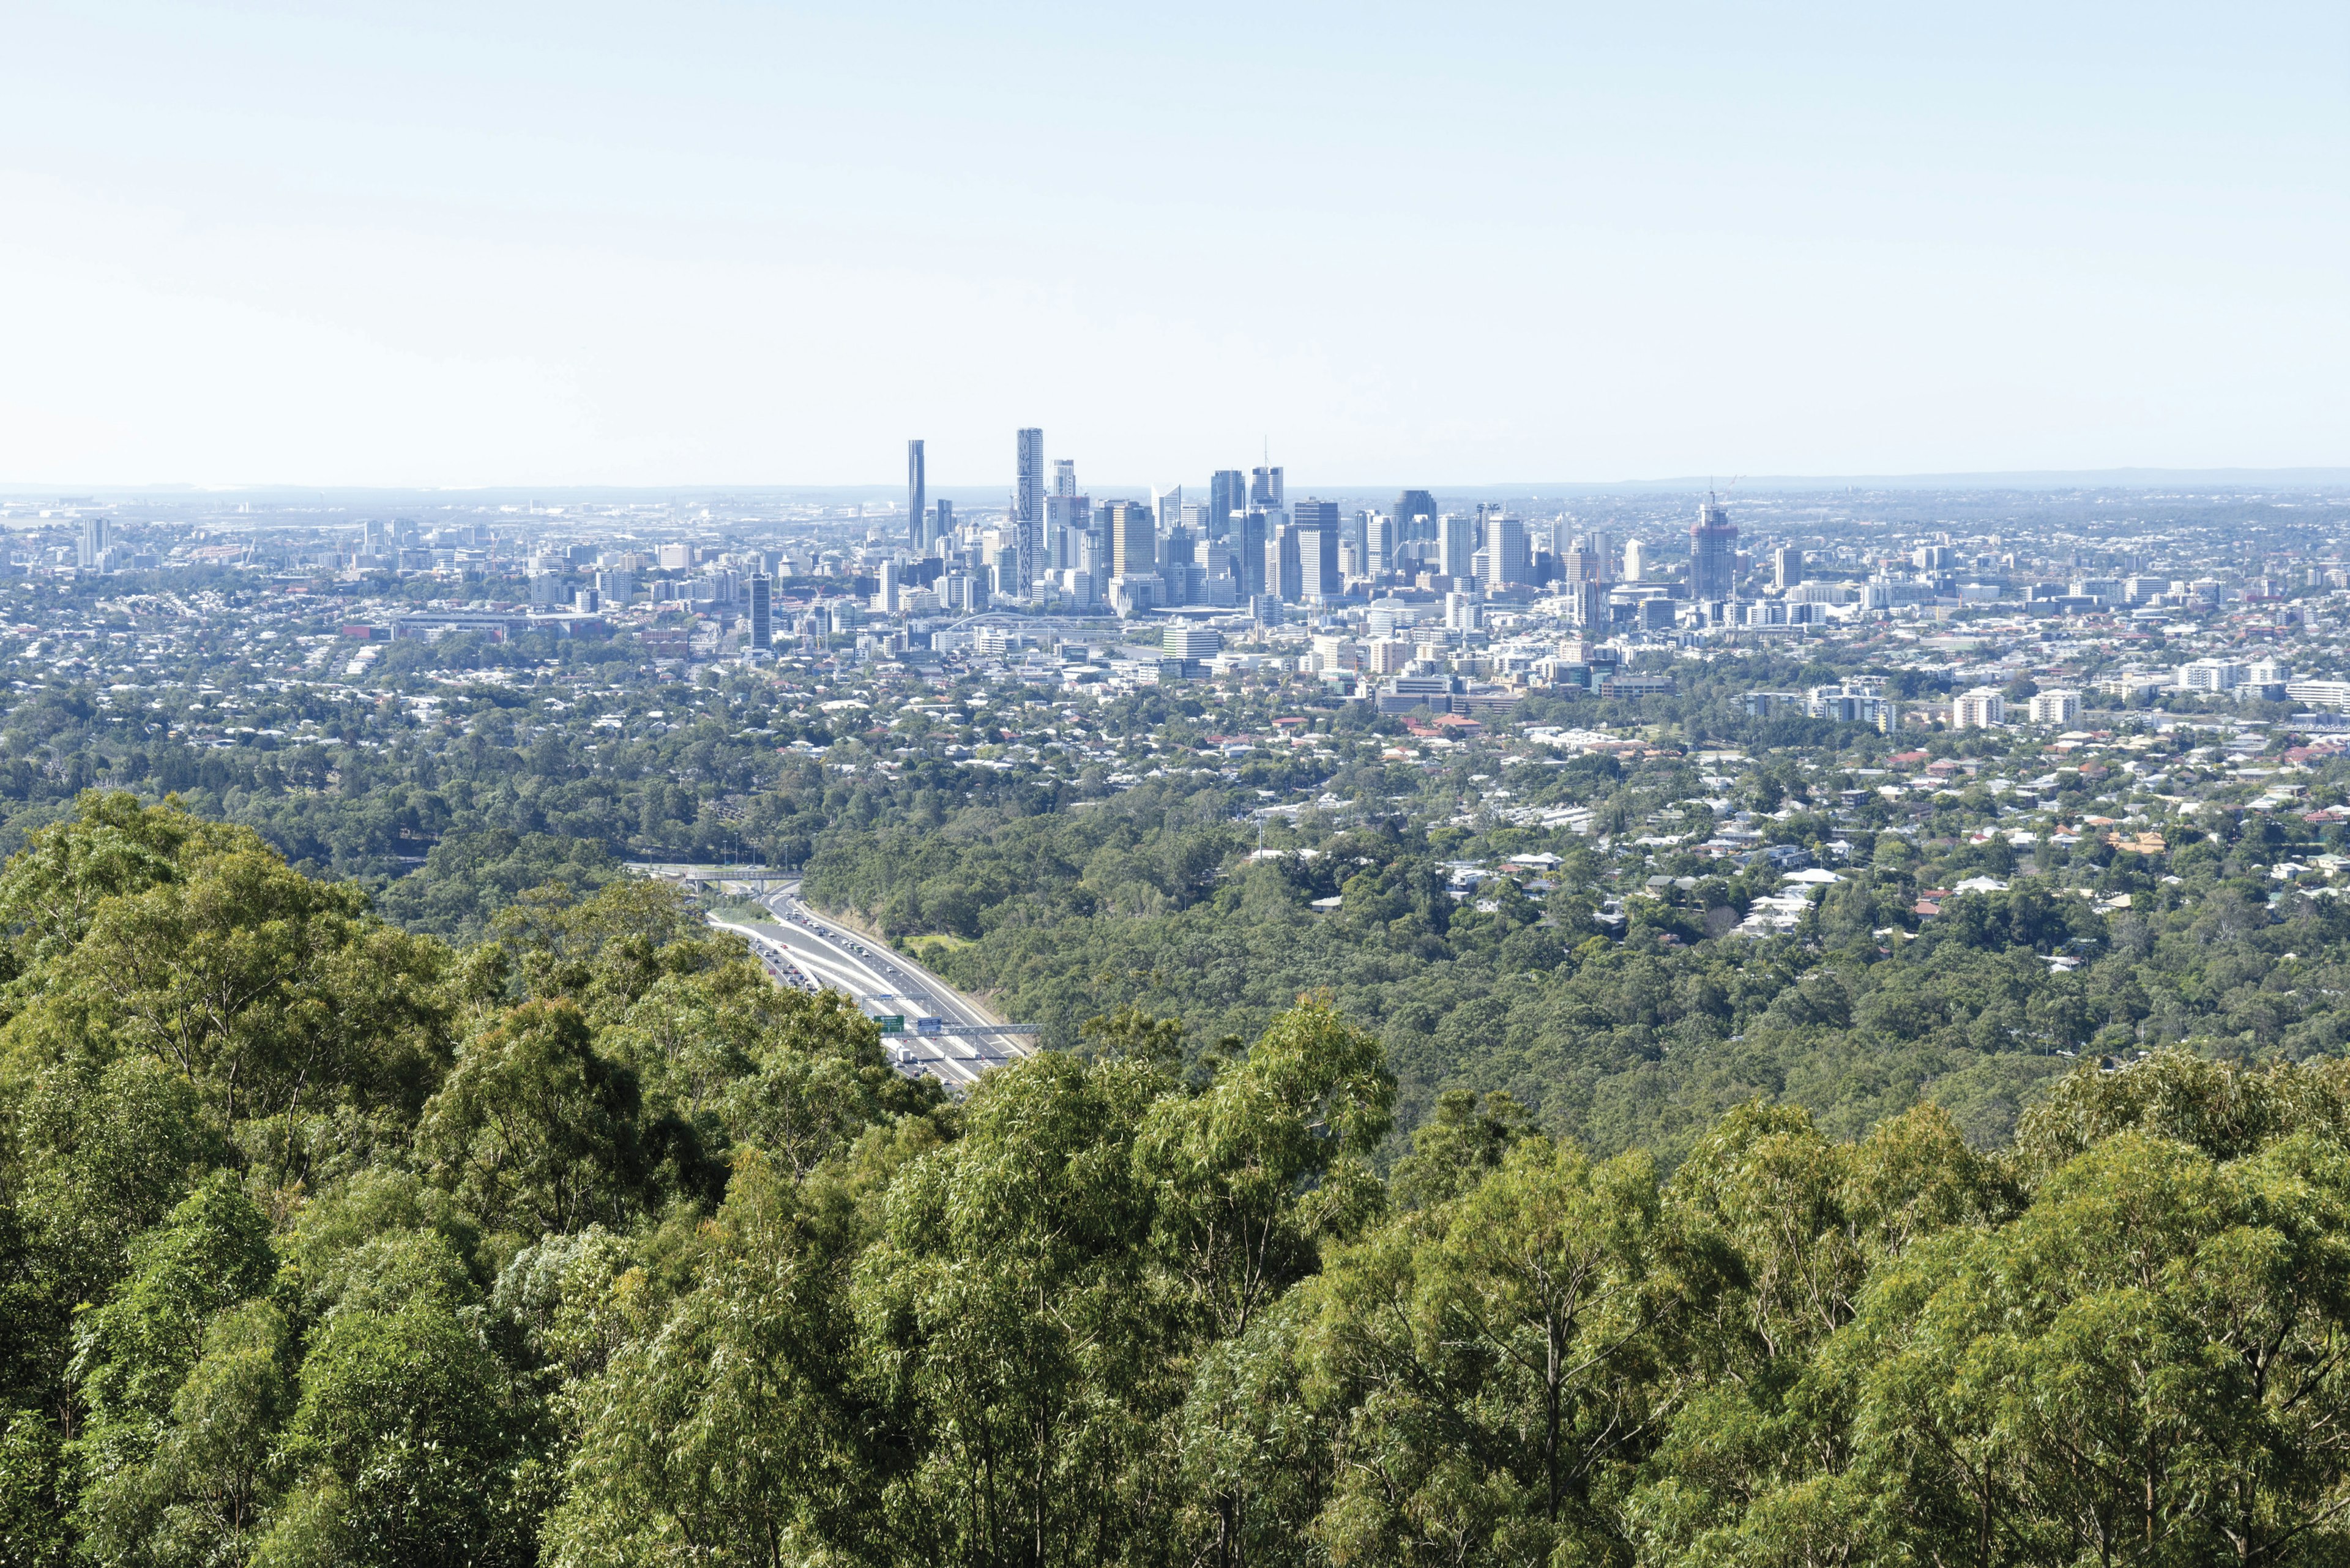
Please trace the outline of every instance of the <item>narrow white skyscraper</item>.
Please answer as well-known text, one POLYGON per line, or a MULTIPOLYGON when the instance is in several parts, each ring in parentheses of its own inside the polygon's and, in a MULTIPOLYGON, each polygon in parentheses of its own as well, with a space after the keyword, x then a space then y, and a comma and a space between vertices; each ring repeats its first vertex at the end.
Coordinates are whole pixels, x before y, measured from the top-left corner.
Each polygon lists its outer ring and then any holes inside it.
POLYGON ((1448 514, 1439 518, 1440 565, 1442 575, 1458 580, 1472 576, 1472 559, 1478 548, 1476 520, 1471 516, 1457 514, 1448 514))

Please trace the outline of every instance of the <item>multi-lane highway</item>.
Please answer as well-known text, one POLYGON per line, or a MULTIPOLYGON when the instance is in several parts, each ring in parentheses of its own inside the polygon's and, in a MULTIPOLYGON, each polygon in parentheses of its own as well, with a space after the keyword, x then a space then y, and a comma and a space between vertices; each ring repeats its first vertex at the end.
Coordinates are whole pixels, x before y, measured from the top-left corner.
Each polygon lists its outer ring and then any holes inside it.
POLYGON ((1031 1048, 1026 1039, 1002 1033, 1003 1022, 916 963, 837 925, 800 902, 796 880, 759 899, 777 917, 773 923, 717 922, 750 939, 761 956, 789 981, 847 992, 868 1015, 902 1017, 905 1033, 885 1036, 884 1044, 902 1070, 927 1074, 951 1085, 972 1085, 987 1068, 1018 1058, 1031 1048))

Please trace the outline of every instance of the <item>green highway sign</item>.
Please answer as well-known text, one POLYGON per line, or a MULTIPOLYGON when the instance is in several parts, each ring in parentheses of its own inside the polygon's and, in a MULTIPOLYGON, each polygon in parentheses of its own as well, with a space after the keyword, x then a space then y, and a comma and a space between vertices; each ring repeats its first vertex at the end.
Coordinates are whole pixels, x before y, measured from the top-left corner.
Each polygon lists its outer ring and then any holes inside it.
POLYGON ((905 1027, 905 1019, 903 1015, 890 1014, 892 1015, 879 1015, 876 1020, 881 1033, 885 1034, 903 1033, 905 1027))

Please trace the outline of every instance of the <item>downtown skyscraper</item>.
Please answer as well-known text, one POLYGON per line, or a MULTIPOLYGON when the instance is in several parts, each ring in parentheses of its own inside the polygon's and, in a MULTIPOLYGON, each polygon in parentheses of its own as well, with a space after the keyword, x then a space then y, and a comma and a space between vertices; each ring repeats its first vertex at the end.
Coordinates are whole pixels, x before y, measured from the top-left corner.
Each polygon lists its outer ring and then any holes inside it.
POLYGON ((773 579, 767 575, 760 572, 750 576, 747 584, 749 603, 747 639, 749 648, 755 652, 765 652, 773 647, 772 601, 773 579))
POLYGON ((1141 502, 1119 500, 1107 503, 1103 511, 1110 545, 1110 569, 1114 577, 1129 578, 1156 574, 1159 568, 1155 509, 1141 502))
POLYGON ((1393 510, 1399 542, 1435 539, 1439 537, 1438 528, 1439 512, 1431 492, 1408 489, 1399 493, 1393 510))
POLYGON ((1338 504, 1309 498, 1291 507, 1291 528, 1295 535, 1298 573, 1295 597, 1318 600, 1336 598, 1343 587, 1337 561, 1341 525, 1338 504))
POLYGON ((1708 501, 1700 505, 1698 521, 1690 529, 1690 598, 1703 603, 1730 599, 1734 584, 1738 530, 1727 516, 1726 509, 1710 494, 1708 501))
POLYGON ((1484 558, 1483 585, 1489 591, 1532 581, 1532 555, 1523 520, 1497 513, 1488 516, 1482 553, 1484 558))
POLYGON ((1016 431, 1016 472, 1012 521, 1016 539, 1016 575, 1020 579, 1013 591, 1024 597, 1036 581, 1045 511, 1045 461, 1042 428, 1028 427, 1016 431))
POLYGON ((1438 518, 1440 573, 1457 583, 1472 576, 1473 556, 1479 546, 1477 521, 1471 516, 1457 514, 1446 514, 1438 518))
POLYGON ((1247 510, 1249 504, 1246 474, 1237 470, 1221 470, 1214 472, 1210 479, 1208 538, 1218 541, 1224 538, 1235 528, 1234 516, 1247 510))
POLYGON ((910 549, 920 553, 929 543, 926 534, 928 519, 924 441, 913 438, 908 441, 909 524, 910 549))

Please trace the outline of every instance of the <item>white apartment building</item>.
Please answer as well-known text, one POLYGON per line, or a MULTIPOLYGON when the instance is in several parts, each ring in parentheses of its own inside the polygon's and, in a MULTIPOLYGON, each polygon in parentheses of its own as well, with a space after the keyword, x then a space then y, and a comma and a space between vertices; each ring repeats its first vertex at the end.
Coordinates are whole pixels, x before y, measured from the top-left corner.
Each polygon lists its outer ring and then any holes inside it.
POLYGON ((2246 682, 2246 667, 2241 663, 2213 659, 2190 660, 2178 668, 2178 685, 2182 690, 2214 692, 2230 691, 2246 682))
POLYGON ((1162 649, 1170 658, 1207 659, 1215 657, 1222 649, 1222 634, 1214 628, 1188 624, 1175 624, 1168 627, 1163 634, 1162 649))
POLYGON ((2176 683, 2175 672, 2167 670, 2154 671, 2126 670, 2099 677, 2097 686, 2098 691, 2127 700, 2145 692, 2173 687, 2176 683))
POLYGON ((1970 689, 1955 699, 1952 705, 1953 727, 1959 729, 2002 727, 2006 722, 2005 700, 2000 689, 1987 686, 1970 689))
POLYGON ((1866 723, 1889 735, 1898 729, 1898 705, 1894 700, 1884 697, 1878 683, 1847 682, 1842 685, 1814 687, 1806 692, 1804 701, 1807 716, 1837 722, 1866 723))
POLYGON ((1358 670, 1362 667, 1362 650, 1359 645, 1343 635, 1317 635, 1312 638, 1312 649, 1317 662, 1317 669, 1325 672, 1358 670))
POLYGON ((2034 724, 2072 724, 2078 721, 2081 711, 2081 695, 2076 690, 2051 690, 2042 691, 2029 700, 2028 721, 2034 724))
POLYGON ((2287 699, 2294 702, 2340 710, 2350 710, 2350 681, 2302 680, 2289 682, 2286 687, 2287 699))

